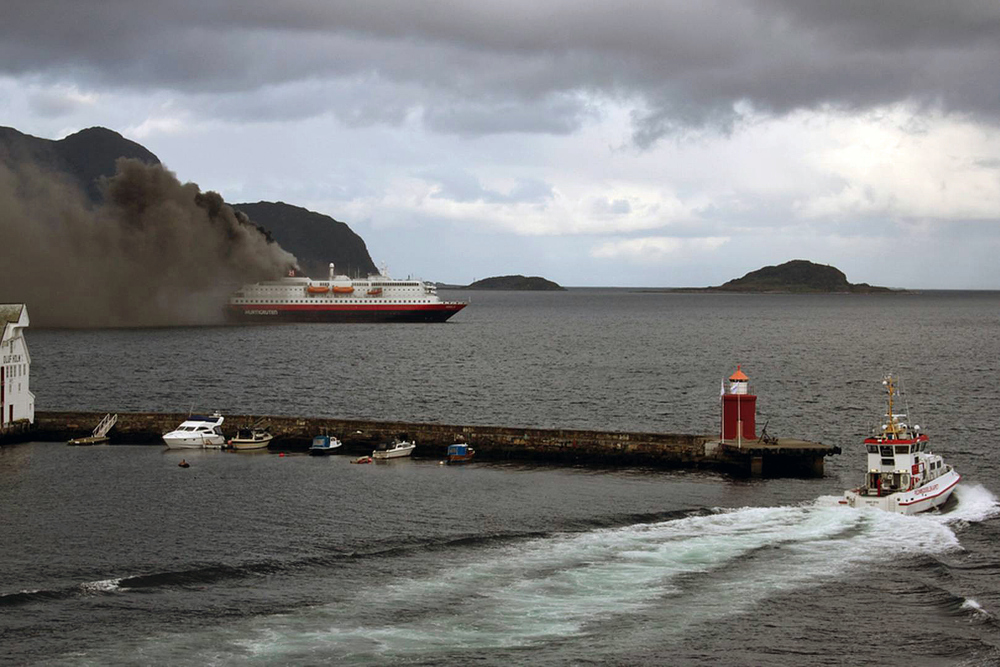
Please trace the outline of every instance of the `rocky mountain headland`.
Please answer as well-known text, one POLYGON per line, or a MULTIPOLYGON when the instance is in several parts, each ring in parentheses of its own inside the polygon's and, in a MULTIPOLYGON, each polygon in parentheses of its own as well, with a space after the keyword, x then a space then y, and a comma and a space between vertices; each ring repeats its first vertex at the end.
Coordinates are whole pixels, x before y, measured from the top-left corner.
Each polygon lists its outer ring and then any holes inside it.
MULTIPOLYGON (((47 173, 64 177, 81 189, 92 203, 97 204, 103 200, 105 183, 117 173, 117 160, 121 158, 134 159, 148 165, 161 165, 159 158, 141 144, 127 139, 115 131, 101 127, 88 128, 59 140, 43 139, 22 133, 13 128, 0 127, 0 164, 16 169, 31 165, 47 173)), ((296 257, 302 270, 314 278, 327 277, 329 263, 335 263, 339 272, 360 276, 376 273, 377 269, 363 240, 346 224, 326 215, 281 202, 236 203, 232 208, 243 213, 265 236, 296 257)))
POLYGON ((113 131, 102 127, 95 127, 83 130, 59 140, 48 140, 24 134, 11 127, 0 127, 0 163, 11 169, 31 165, 51 173, 62 174, 79 187, 91 201, 96 202, 102 200, 101 179, 113 176, 116 172, 116 161, 120 158, 136 159, 146 164, 159 165, 161 161, 151 151, 113 131))
POLYGON ((149 149, 106 128, 89 128, 56 141, 34 137, 12 128, 0 127, 0 236, 5 246, 5 265, 11 278, 0 283, 0 302, 31 302, 33 323, 43 326, 153 326, 219 323, 223 306, 234 286, 283 276, 294 266, 318 278, 326 277, 330 261, 338 265, 338 271, 362 276, 376 271, 362 239, 345 224, 296 206, 266 202, 231 206, 217 193, 178 179, 149 149))
POLYGON ((286 203, 261 201, 256 203, 239 203, 233 205, 234 209, 245 214, 256 224, 266 229, 281 246, 296 256, 301 270, 314 279, 323 279, 327 277, 329 263, 335 263, 337 273, 358 277, 365 277, 378 272, 363 239, 346 224, 326 215, 286 203))

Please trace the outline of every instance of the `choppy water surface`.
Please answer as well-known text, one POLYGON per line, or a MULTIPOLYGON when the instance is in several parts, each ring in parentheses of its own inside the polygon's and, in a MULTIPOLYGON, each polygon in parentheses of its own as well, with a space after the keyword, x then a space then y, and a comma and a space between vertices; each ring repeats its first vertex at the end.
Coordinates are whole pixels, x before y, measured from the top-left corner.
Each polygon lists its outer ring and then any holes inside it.
POLYGON ((991 443, 998 428, 997 347, 1000 295, 943 293, 889 297, 823 297, 642 294, 619 290, 576 290, 559 294, 476 293, 472 305, 446 325, 331 325, 107 331, 29 331, 38 409, 147 410, 214 409, 242 413, 316 415, 465 423, 712 432, 717 422, 718 382, 740 361, 759 395, 759 420, 773 434, 819 439, 845 447, 820 480, 740 480, 706 473, 566 468, 478 463, 459 468, 419 459, 372 466, 274 453, 169 452, 150 446, 71 448, 54 442, 0 448, 0 504, 4 509, 0 556, 0 636, 12 662, 63 664, 904 664, 999 664, 1000 577, 997 456, 991 443), (881 408, 879 377, 888 369, 903 375, 911 412, 965 479, 944 513, 904 517, 838 507, 834 495, 859 481, 865 462, 859 441, 881 408), (193 467, 175 466, 183 454, 193 467))

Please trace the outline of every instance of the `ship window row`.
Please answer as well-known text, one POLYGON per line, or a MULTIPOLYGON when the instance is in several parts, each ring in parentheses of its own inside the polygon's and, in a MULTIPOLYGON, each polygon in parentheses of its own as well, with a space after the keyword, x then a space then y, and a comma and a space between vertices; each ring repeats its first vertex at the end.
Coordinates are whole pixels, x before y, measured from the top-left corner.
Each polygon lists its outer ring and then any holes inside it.
POLYGON ((867 449, 868 453, 873 454, 881 453, 882 456, 889 456, 893 454, 906 454, 924 451, 926 446, 926 442, 920 442, 912 445, 897 445, 893 446, 868 444, 867 449))

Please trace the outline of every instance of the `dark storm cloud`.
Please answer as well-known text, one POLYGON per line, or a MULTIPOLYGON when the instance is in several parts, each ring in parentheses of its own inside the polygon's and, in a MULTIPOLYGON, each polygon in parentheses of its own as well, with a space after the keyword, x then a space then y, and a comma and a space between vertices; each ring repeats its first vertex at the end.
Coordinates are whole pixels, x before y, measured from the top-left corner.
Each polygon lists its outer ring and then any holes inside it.
MULTIPOLYGON (((972 114, 996 123, 1000 113, 994 66, 1000 61, 1000 3, 993 1, 884 0, 880 2, 773 0, 746 2, 609 2, 599 1, 469 3, 456 0, 427 3, 400 2, 250 1, 221 4, 176 0, 134 8, 132 3, 65 0, 14 0, 0 23, 0 71, 13 75, 30 74, 109 87, 161 88, 203 93, 256 91, 272 86, 373 78, 395 92, 382 122, 398 122, 409 108, 420 105, 432 129, 471 135, 513 131, 564 133, 577 129, 584 114, 580 94, 642 101, 634 118, 638 143, 648 143, 674 128, 729 123, 738 101, 772 114, 822 107, 860 109, 902 101, 972 114)), ((379 118, 344 104, 332 112, 379 118)))

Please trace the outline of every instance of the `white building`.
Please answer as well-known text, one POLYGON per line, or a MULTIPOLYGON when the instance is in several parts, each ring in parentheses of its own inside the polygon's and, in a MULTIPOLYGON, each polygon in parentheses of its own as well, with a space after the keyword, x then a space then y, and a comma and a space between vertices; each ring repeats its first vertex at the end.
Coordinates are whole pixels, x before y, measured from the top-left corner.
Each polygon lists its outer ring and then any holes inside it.
POLYGON ((0 433, 13 429, 22 428, 34 423, 34 395, 29 391, 30 365, 30 356, 22 333, 30 324, 25 304, 0 304, 0 327, 2 327, 2 339, 0 339, 0 433))

